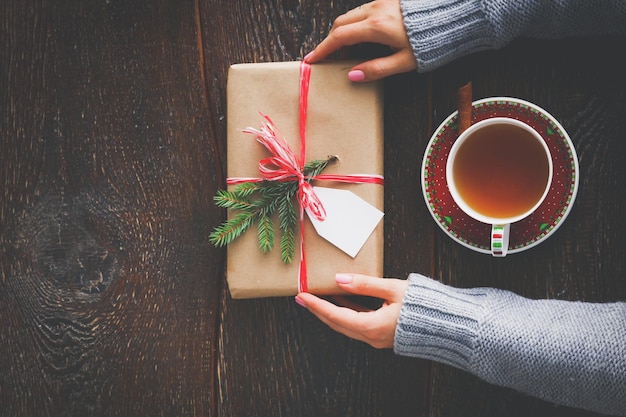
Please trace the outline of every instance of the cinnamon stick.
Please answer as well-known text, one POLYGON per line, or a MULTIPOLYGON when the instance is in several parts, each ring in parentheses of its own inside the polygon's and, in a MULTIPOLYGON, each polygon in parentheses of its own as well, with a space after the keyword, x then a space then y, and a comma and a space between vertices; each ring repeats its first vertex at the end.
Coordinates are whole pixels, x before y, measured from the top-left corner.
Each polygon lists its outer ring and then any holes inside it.
POLYGON ((472 115, 472 84, 473 83, 469 82, 457 90, 457 99, 458 117, 457 121, 458 127, 458 136, 466 129, 471 125, 472 115))

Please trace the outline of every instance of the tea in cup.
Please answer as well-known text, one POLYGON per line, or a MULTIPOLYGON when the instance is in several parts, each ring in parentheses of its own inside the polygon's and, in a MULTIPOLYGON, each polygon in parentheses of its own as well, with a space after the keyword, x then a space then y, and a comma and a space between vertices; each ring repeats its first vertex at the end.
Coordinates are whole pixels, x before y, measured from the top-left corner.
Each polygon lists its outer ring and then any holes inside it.
POLYGON ((474 219, 492 226, 491 239, 491 252, 493 256, 507 256, 511 224, 520 221, 534 212, 544 200, 550 189, 553 172, 552 158, 548 147, 543 138, 530 126, 518 120, 504 117, 496 117, 483 120, 472 125, 461 134, 451 148, 446 165, 446 178, 451 195, 461 210, 474 219))

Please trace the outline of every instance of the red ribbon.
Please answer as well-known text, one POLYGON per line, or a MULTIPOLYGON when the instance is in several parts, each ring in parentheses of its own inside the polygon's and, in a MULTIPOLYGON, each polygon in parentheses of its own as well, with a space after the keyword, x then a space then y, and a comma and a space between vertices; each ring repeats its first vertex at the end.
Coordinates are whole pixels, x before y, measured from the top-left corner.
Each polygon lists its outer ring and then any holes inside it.
POLYGON ((327 214, 310 181, 319 180, 353 183, 366 183, 384 185, 384 178, 379 175, 360 174, 346 175, 323 174, 306 178, 303 171, 306 161, 306 122, 308 110, 308 94, 311 72, 311 64, 301 60, 300 67, 300 89, 299 114, 300 154, 298 158, 289 146, 284 137, 280 135, 271 119, 267 115, 262 115, 265 120, 260 129, 246 128, 243 132, 255 135, 258 141, 266 147, 271 154, 270 157, 262 159, 259 163, 259 168, 262 178, 227 178, 227 184, 238 184, 246 182, 277 181, 298 181, 299 218, 300 234, 300 253, 301 257, 299 267, 298 292, 308 292, 308 286, 306 260, 304 246, 304 212, 307 210, 320 221, 324 220, 327 214))

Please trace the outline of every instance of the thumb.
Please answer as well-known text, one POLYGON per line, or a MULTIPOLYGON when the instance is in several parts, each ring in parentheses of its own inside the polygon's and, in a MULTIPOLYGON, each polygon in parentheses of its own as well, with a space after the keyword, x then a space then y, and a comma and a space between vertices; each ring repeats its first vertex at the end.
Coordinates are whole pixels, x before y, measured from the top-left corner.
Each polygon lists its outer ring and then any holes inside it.
POLYGON ((406 281, 398 279, 372 277, 367 275, 338 273, 335 278, 339 287, 352 294, 359 295, 370 296, 390 301, 401 302, 407 286, 406 281))
POLYGON ((391 55, 366 61, 352 68, 348 75, 350 80, 355 82, 368 81, 375 81, 392 75, 411 71, 417 69, 417 64, 414 55, 410 49, 402 49, 391 55))

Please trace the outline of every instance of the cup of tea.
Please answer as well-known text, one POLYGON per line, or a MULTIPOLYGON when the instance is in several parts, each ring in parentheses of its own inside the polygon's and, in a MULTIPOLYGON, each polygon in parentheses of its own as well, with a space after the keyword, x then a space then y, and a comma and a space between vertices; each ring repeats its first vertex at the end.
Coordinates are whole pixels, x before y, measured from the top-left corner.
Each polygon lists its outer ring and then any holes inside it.
POLYGON ((477 122, 466 129, 454 143, 450 151, 446 165, 446 177, 451 196, 462 211, 476 220, 491 225, 491 252, 493 256, 501 257, 507 255, 511 225, 527 217, 541 205, 550 189, 553 173, 552 159, 549 148, 542 137, 530 126, 518 120, 505 117, 495 117, 477 122))

